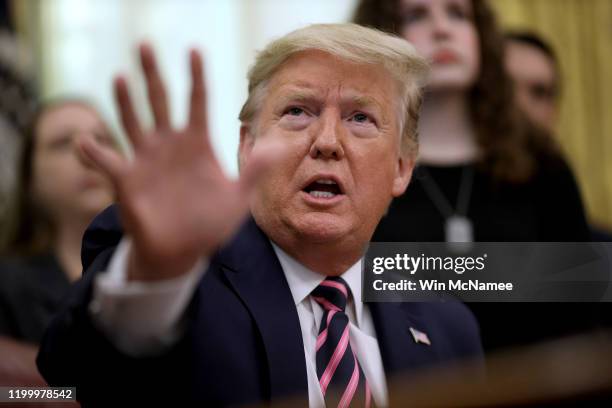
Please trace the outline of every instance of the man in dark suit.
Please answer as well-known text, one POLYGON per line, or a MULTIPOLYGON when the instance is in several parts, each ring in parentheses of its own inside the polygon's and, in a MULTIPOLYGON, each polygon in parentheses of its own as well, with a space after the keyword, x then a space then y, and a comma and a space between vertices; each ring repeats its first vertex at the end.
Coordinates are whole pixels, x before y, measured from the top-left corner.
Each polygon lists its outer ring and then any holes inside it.
POLYGON ((141 57, 156 127, 145 135, 134 113, 123 78, 115 84, 123 125, 135 149, 131 162, 92 142, 82 143, 83 152, 114 180, 119 202, 96 218, 85 235, 83 249, 84 277, 46 336, 38 360, 41 372, 52 385, 74 385, 82 401, 113 400, 117 394, 137 399, 172 398, 203 401, 213 405, 274 402, 297 395, 308 399, 309 406, 348 406, 358 400, 366 405, 388 405, 387 379, 393 374, 459 358, 482 357, 478 329, 472 316, 461 303, 363 303, 361 293, 361 259, 374 230, 393 198, 403 193, 410 179, 416 154, 416 127, 421 86, 427 67, 407 42, 361 26, 341 25, 314 25, 285 35, 261 51, 249 73, 249 96, 241 112, 240 180, 227 180, 215 158, 208 137, 202 62, 197 52, 191 51, 192 87, 189 124, 180 132, 170 127, 164 88, 150 47, 141 46, 141 57))

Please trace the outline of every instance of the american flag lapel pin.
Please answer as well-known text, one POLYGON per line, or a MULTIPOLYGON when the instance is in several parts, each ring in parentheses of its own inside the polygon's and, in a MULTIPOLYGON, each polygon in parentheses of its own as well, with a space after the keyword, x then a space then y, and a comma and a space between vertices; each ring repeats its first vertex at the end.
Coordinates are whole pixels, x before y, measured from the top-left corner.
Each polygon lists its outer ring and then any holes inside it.
POLYGON ((412 327, 409 328, 415 342, 416 343, 420 343, 425 344, 431 347, 431 343, 429 338, 426 333, 420 331, 415 329, 412 327))

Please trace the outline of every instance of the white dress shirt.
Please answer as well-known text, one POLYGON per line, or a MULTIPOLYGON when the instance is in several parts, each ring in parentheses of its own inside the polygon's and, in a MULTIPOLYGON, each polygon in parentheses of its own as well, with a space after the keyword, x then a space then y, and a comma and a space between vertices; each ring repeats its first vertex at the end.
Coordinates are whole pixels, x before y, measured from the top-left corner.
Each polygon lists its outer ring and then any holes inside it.
MULTIPOLYGON (((174 343, 182 333, 181 325, 183 314, 208 264, 207 260, 202 259, 185 275, 160 282, 128 282, 126 278, 128 252, 131 245, 129 238, 123 238, 111 259, 108 271, 101 273, 96 277, 90 311, 95 322, 119 349, 132 356, 142 356, 157 353, 174 343)), ((309 407, 326 407, 316 372, 316 340, 324 309, 308 295, 322 282, 325 277, 308 269, 273 244, 274 249, 285 275, 297 309, 303 340, 308 383, 309 407)), ((348 301, 346 309, 350 324, 350 342, 369 384, 375 404, 382 407, 389 405, 385 375, 373 321, 368 307, 361 302, 361 259, 340 276, 347 282, 352 294, 348 301)))
MULTIPOLYGON (((324 309, 309 295, 326 277, 310 270, 302 265, 273 243, 274 249, 284 272, 297 309, 304 345, 308 381, 309 401, 310 407, 325 407, 324 398, 320 387, 316 369, 316 341, 324 309)), ((349 286, 352 296, 348 300, 345 311, 349 319, 349 333, 351 347, 355 353, 369 384, 373 398, 377 406, 384 407, 388 405, 386 381, 375 329, 369 308, 361 302, 361 259, 341 275, 349 286)))

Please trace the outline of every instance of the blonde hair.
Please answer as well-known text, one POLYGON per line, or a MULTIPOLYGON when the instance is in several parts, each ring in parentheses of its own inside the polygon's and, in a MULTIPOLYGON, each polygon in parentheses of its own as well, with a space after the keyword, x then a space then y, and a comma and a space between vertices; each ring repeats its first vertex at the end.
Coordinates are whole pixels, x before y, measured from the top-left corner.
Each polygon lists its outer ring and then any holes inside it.
POLYGON ((266 93, 266 87, 274 73, 295 53, 308 50, 318 50, 354 63, 382 65, 397 82, 400 98, 398 117, 401 131, 401 144, 403 152, 416 154, 418 143, 417 125, 422 95, 422 90, 429 68, 428 64, 407 41, 381 31, 352 24, 315 24, 294 31, 272 42, 256 56, 255 62, 248 72, 248 97, 239 114, 239 118, 242 123, 248 123, 254 120, 266 93))

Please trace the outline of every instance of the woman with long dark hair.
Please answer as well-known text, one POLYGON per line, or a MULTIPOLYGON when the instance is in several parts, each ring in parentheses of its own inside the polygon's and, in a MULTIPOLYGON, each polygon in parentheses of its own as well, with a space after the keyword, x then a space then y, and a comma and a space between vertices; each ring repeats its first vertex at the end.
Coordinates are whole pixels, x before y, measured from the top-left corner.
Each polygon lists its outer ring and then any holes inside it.
POLYGON ((360 4, 355 17, 357 23, 393 32, 405 38, 431 61, 432 72, 423 103, 419 125, 420 165, 410 189, 392 208, 388 217, 381 223, 376 237, 401 241, 438 241, 451 240, 447 233, 456 218, 465 221, 467 238, 476 241, 584 241, 589 239, 581 199, 572 174, 551 138, 529 122, 514 105, 512 83, 503 66, 504 44, 493 15, 486 2, 479 0, 390 0, 376 1, 364 0, 360 4))
MULTIPOLYGON (((481 0, 361 0, 354 18, 357 23, 397 34, 409 41, 431 62, 431 76, 426 87, 419 125, 420 159, 411 184, 405 194, 393 202, 388 214, 381 222, 374 236, 374 241, 417 242, 458 241, 589 241, 589 235, 581 199, 573 174, 551 137, 530 123, 514 105, 513 85, 503 66, 504 43, 493 14, 486 2, 481 0)), ((471 305, 480 322, 485 349, 489 349, 529 342, 569 333, 592 326, 594 312, 590 309, 578 319, 568 319, 565 314, 577 309, 568 304, 540 305, 526 304, 471 305)))

